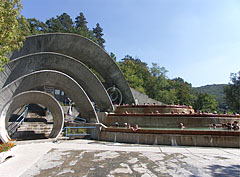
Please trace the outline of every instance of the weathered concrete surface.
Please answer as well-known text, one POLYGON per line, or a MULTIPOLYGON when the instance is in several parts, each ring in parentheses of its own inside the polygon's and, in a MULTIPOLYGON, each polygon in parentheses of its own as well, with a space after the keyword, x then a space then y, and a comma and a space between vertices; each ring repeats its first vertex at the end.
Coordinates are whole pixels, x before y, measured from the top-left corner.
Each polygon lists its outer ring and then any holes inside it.
POLYGON ((38 143, 24 142, 24 144, 18 145, 17 153, 15 157, 9 159, 0 166, 1 177, 24 176, 22 177, 37 176, 70 176, 74 177, 81 176, 139 176, 181 176, 179 177, 202 176, 206 177, 213 176, 239 176, 240 170, 240 149, 224 148, 181 147, 161 146, 151 146, 145 145, 112 143, 95 141, 81 140, 75 140, 73 141, 63 141, 59 143, 38 143))
POLYGON ((71 57, 62 54, 49 52, 42 52, 40 53, 30 54, 10 61, 9 63, 4 66, 4 71, 0 73, 0 87, 3 87, 20 77, 35 71, 44 70, 54 70, 62 72, 66 74, 79 83, 93 101, 97 104, 98 108, 102 111, 113 111, 113 106, 108 94, 101 82, 89 68, 81 62, 71 57))
POLYGON ((62 90, 75 102, 76 106, 76 107, 81 114, 81 116, 87 120, 89 122, 99 122, 96 113, 90 100, 85 92, 77 82, 67 75, 63 73, 57 71, 47 70, 43 70, 41 71, 37 71, 23 76, 6 86, 2 89, 0 91, 0 112, 8 101, 15 95, 22 92, 47 85, 62 90))
POLYGON ((6 131, 11 114, 18 108, 28 104, 40 104, 47 107, 50 111, 52 113, 53 119, 53 127, 51 132, 49 136, 49 138, 57 138, 60 134, 62 130, 64 122, 64 115, 63 110, 61 106, 57 100, 51 95, 47 93, 39 91, 27 91, 19 94, 13 97, 6 105, 2 111, 0 118, 0 137, 3 142, 7 142, 10 137, 9 137, 3 135, 7 135, 6 131))
POLYGON ((209 125, 214 124, 233 123, 234 121, 238 121, 240 116, 226 117, 220 117, 214 116, 216 115, 206 117, 199 115, 193 115, 187 114, 189 115, 173 114, 120 114, 116 115, 112 114, 108 114, 108 115, 103 123, 107 125, 108 126, 114 126, 117 121, 122 128, 124 125, 124 123, 128 123, 132 125, 139 125, 140 127, 161 128, 179 128, 181 122, 182 123, 183 123, 186 128, 192 128, 197 127, 195 128, 204 127, 209 127, 209 125))
POLYGON ((113 59, 108 55, 106 51, 96 44, 88 39, 82 36, 74 34, 52 33, 50 34, 45 34, 28 37, 24 43, 24 45, 19 52, 14 52, 10 59, 12 59, 29 54, 33 53, 44 52, 52 52, 61 53, 66 55, 71 56, 83 62, 83 63, 97 71, 103 78, 108 88, 114 85, 121 90, 123 97, 123 103, 127 103, 130 104, 134 103, 134 99, 129 86, 122 73, 117 65, 113 59))
POLYGON ((114 113, 118 114, 122 114, 126 113, 131 114, 150 114, 148 113, 154 114, 158 113, 169 114, 190 114, 192 115, 194 113, 194 109, 190 106, 179 105, 150 105, 146 104, 148 105, 124 105, 116 106, 114 113))
POLYGON ((111 132, 101 132, 100 135, 99 140, 106 141, 122 143, 134 143, 139 144, 158 145, 162 145, 183 146, 198 146, 217 147, 225 147, 240 148, 240 136, 234 136, 202 135, 191 135, 169 134, 153 134, 133 133, 111 132))
POLYGON ((130 88, 134 98, 136 104, 143 105, 144 103, 147 104, 153 104, 161 105, 165 104, 161 102, 148 97, 148 96, 132 88, 130 88))

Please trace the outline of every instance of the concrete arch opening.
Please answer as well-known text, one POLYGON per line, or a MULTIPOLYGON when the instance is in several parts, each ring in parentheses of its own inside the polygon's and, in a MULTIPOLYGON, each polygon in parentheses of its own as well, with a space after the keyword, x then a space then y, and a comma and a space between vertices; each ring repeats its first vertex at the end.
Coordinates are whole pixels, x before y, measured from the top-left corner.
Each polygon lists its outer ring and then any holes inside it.
POLYGON ((62 72, 66 74, 72 78, 81 85, 84 90, 91 99, 95 102, 97 106, 102 112, 109 111, 113 111, 113 106, 108 94, 101 82, 89 68, 81 62, 69 56, 57 53, 49 52, 42 52, 38 53, 26 55, 10 61, 9 63, 4 66, 4 71, 0 73, 0 87, 3 87, 20 77, 27 74, 31 73, 35 71, 44 70, 54 70, 62 72))
POLYGON ((23 76, 14 81, 6 86, 2 89, 0 91, 0 113, 3 108, 4 105, 14 96, 20 93, 25 91, 32 90, 32 89, 44 86, 50 86, 61 89, 62 90, 75 102, 76 108, 81 115, 81 116, 87 120, 87 122, 91 122, 98 123, 98 118, 93 106, 90 100, 85 92, 79 84, 73 79, 67 75, 63 73, 57 71, 47 70, 43 70, 41 71, 37 71, 23 76))
POLYGON ((32 36, 27 38, 22 49, 20 51, 12 53, 11 59, 14 59, 18 57, 33 53, 44 52, 52 52, 61 53, 73 57, 78 60, 79 60, 91 68, 95 70, 102 76, 105 81, 106 88, 112 87, 114 85, 121 91, 123 98, 123 103, 127 103, 130 104, 134 103, 134 98, 131 91, 129 86, 121 71, 115 62, 108 54, 105 50, 90 40, 82 36, 74 34, 54 33, 49 34, 44 34, 32 36))
POLYGON ((57 100, 51 95, 47 93, 39 91, 28 91, 15 95, 12 99, 7 102, 2 110, 0 117, 0 137, 2 141, 2 142, 6 143, 7 142, 11 139, 7 131, 9 119, 14 110, 27 104, 39 104, 43 105, 48 108, 51 112, 53 117, 53 127, 49 136, 49 138, 57 138, 60 134, 62 130, 64 122, 64 115, 63 110, 61 106, 57 100))

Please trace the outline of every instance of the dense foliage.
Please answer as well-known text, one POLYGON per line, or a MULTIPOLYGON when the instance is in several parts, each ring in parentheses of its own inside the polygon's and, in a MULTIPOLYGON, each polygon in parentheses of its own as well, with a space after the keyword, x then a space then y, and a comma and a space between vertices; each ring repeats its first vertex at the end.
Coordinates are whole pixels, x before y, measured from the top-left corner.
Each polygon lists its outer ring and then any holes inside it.
POLYGON ((2 70, 2 66, 7 62, 8 62, 8 59, 6 55, 12 51, 15 50, 19 49, 22 45, 22 41, 24 40, 24 30, 22 30, 23 26, 26 25, 26 21, 24 17, 20 15, 20 12, 22 8, 22 5, 20 0, 1 0, 0 3, 0 70, 2 70))
POLYGON ((193 88, 194 92, 196 92, 198 94, 203 93, 207 93, 211 95, 215 98, 218 103, 218 109, 222 111, 224 111, 227 107, 227 103, 225 99, 224 88, 227 85, 225 84, 212 84, 214 85, 209 85, 198 87, 193 88))
POLYGON ((237 73, 231 73, 230 79, 231 77, 231 82, 226 86, 224 87, 224 91, 226 98, 226 100, 231 110, 235 111, 240 113, 240 71, 237 73))
POLYGON ((207 93, 201 93, 197 95, 197 99, 195 100, 193 105, 196 110, 200 110, 206 112, 213 112, 217 110, 218 103, 217 102, 213 97, 213 96, 207 93))
POLYGON ((90 39, 95 42, 103 48, 104 48, 104 45, 105 41, 103 38, 103 29, 101 28, 99 23, 96 24, 96 27, 91 30, 87 27, 87 23, 88 23, 83 13, 82 12, 76 17, 74 23, 70 16, 66 13, 64 13, 59 16, 53 17, 49 19, 44 22, 38 20, 34 18, 27 19, 29 26, 29 35, 39 34, 44 33, 55 33, 59 32, 64 33, 73 33, 81 35, 90 39))

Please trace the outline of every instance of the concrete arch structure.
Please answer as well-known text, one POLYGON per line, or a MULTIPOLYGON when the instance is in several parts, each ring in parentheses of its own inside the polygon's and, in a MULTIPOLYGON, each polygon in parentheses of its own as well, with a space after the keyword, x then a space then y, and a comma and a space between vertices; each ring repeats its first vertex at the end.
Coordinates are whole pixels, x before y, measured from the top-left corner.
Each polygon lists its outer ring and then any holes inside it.
POLYGON ((97 104, 98 108, 102 111, 113 111, 113 106, 109 96, 106 90, 99 79, 95 75, 88 67, 78 60, 68 56, 62 54, 50 52, 40 52, 42 53, 29 54, 10 61, 9 63, 4 66, 4 71, 0 73, 0 87, 3 87, 20 77, 27 74, 31 73, 35 71, 44 70, 54 70, 62 72, 66 74, 78 82, 79 86, 80 84, 84 90, 89 96, 97 104))
POLYGON ((64 122, 64 115, 63 110, 61 106, 57 100, 51 95, 47 93, 39 91, 27 91, 16 95, 10 100, 7 103, 4 107, 1 113, 0 118, 0 136, 1 140, 5 143, 9 141, 11 139, 8 134, 7 131, 7 124, 12 113, 12 112, 18 108, 27 104, 39 104, 43 105, 48 108, 51 112, 54 120, 53 128, 49 136, 49 138, 57 138, 60 134, 62 130, 64 122))
POLYGON ((43 70, 41 71, 37 71, 23 76, 17 79, 6 86, 0 90, 0 112, 1 112, 6 103, 15 95, 25 91, 31 90, 38 87, 46 86, 52 86, 61 90, 62 90, 75 102, 77 110, 82 114, 80 115, 88 121, 86 122, 99 122, 98 119, 97 115, 90 100, 85 92, 79 84, 73 79, 67 75, 63 73, 58 71, 47 70, 43 70))
POLYGON ((88 39, 82 36, 74 34, 53 33, 49 34, 44 34, 32 36, 27 38, 22 49, 20 51, 12 53, 11 59, 14 59, 18 57, 33 53, 44 52, 52 52, 61 53, 72 57, 82 62, 91 68, 95 70, 102 76, 105 81, 106 87, 110 87, 114 85, 122 92, 123 98, 123 103, 127 103, 130 104, 134 103, 134 98, 127 82, 119 68, 113 59, 109 56, 105 50, 95 43, 88 39))

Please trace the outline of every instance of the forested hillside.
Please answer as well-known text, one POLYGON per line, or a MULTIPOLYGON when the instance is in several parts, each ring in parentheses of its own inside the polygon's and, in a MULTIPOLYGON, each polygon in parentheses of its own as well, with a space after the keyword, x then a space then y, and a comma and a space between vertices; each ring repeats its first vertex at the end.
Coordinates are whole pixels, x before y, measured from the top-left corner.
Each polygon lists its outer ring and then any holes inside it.
POLYGON ((226 109, 227 104, 225 99, 224 88, 227 84, 215 84, 211 85, 208 85, 199 87, 195 87, 193 88, 194 92, 199 93, 206 93, 210 94, 215 98, 218 103, 219 108, 222 109, 226 109))

